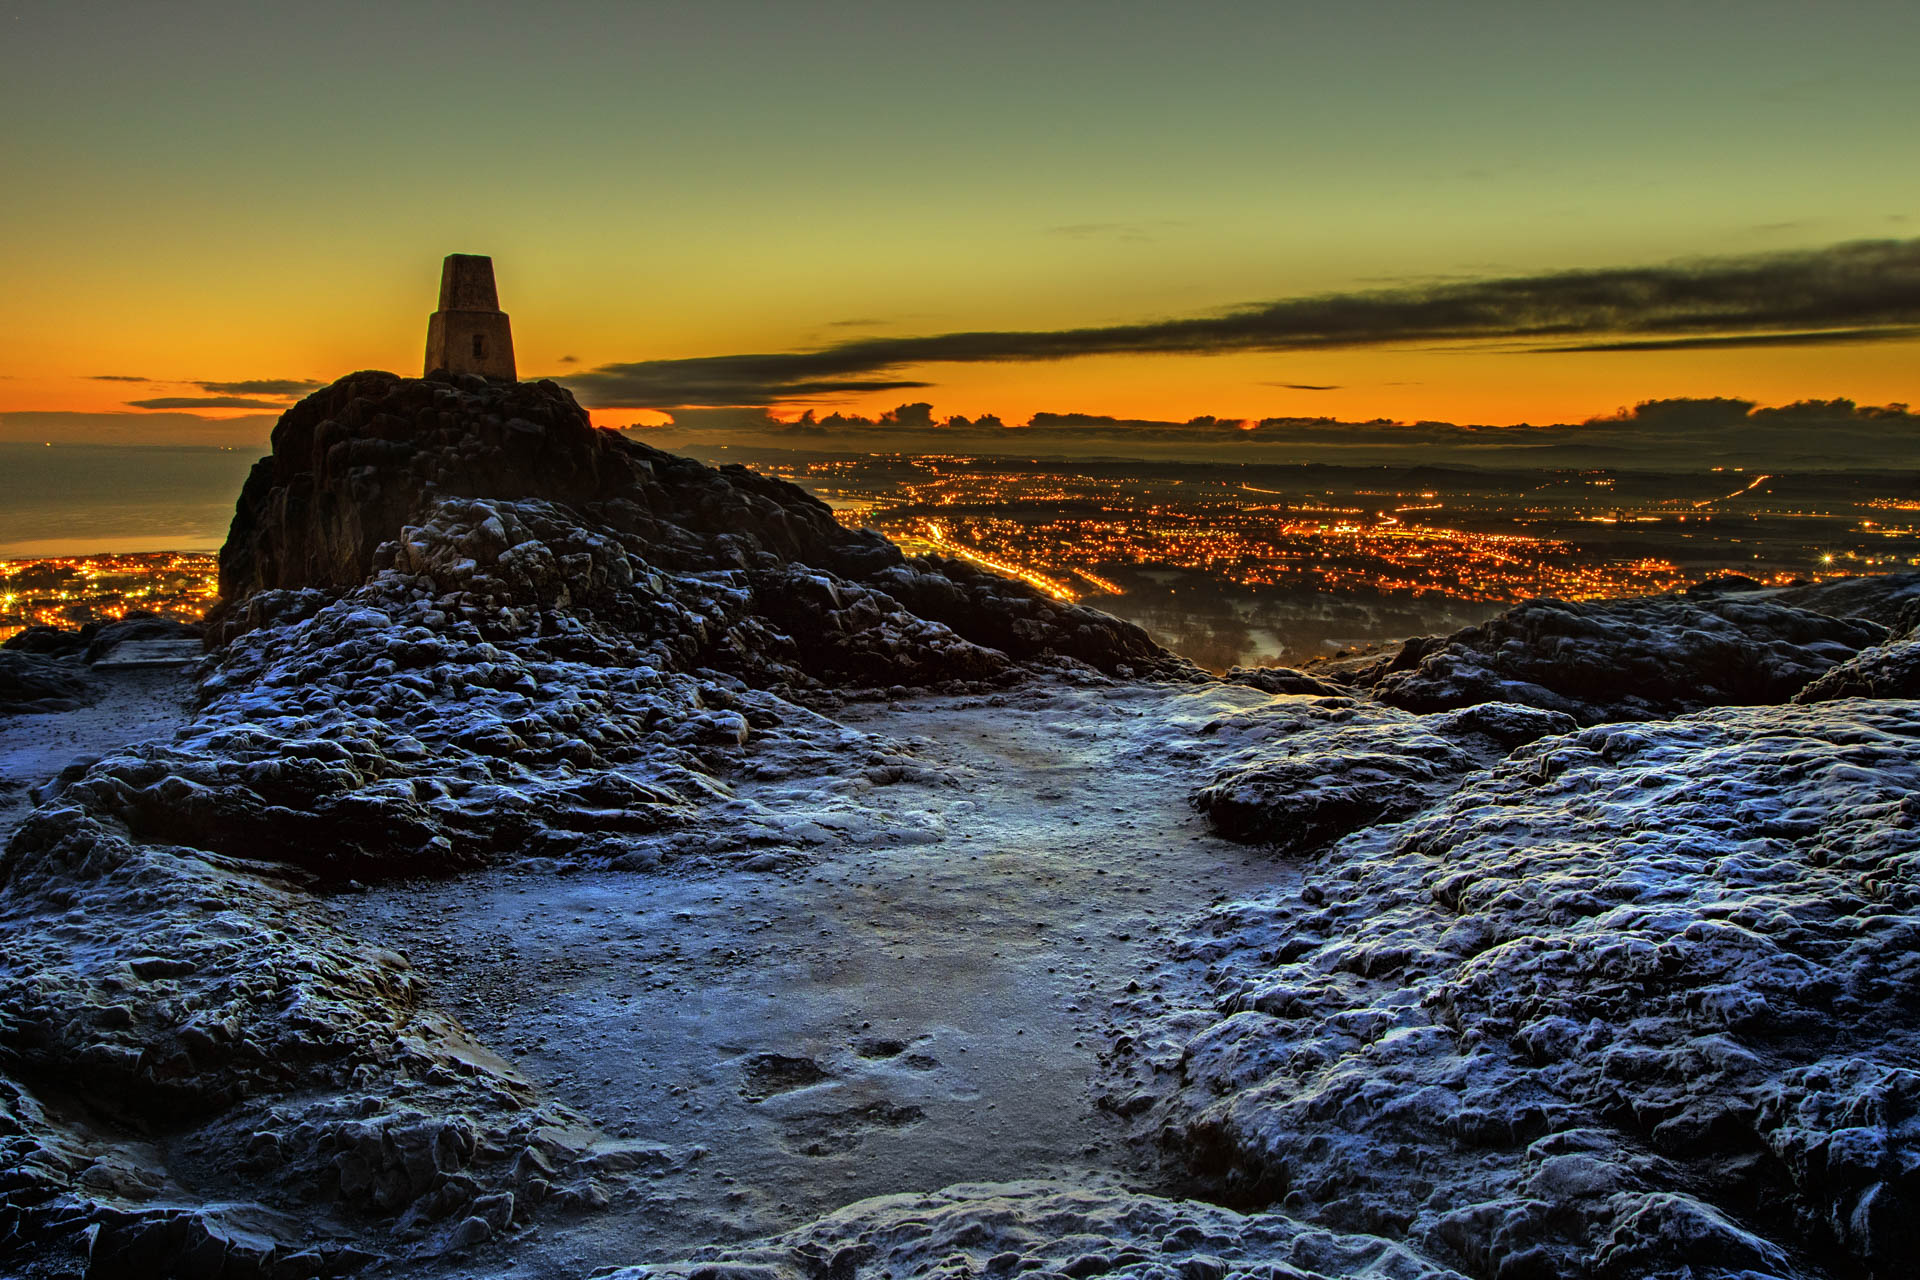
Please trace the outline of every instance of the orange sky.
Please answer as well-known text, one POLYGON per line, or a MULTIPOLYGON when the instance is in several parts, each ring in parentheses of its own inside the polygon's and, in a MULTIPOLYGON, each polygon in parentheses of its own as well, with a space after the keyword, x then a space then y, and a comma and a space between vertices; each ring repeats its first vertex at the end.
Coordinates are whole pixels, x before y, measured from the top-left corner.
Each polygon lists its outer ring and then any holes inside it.
MULTIPOLYGON (((1275 299, 1795 250, 1920 234, 1920 171, 1911 162, 1920 7, 1754 4, 1738 23, 1712 6, 1497 7, 1201 5, 1203 13, 1132 4, 656 7, 567 2, 542 13, 476 0, 451 29, 424 7, 348 3, 328 12, 234 5, 133 8, 108 20, 80 5, 24 8, 0 40, 0 157, 10 190, 0 214, 0 436, 185 440, 264 430, 266 412, 201 408, 149 417, 129 400, 209 395, 195 383, 332 379, 360 367, 416 372, 443 253, 493 254, 525 377, 636 362, 817 349, 854 337, 1092 328, 1194 317, 1275 299)), ((1497 422, 1581 419, 1654 397, 1732 395, 1770 403, 1843 396, 1867 403, 1920 400, 1915 341, 1807 347, 1545 355, 1461 343, 895 367, 886 376, 935 386, 814 398, 811 407, 875 413, 907 400, 1017 421, 1038 410, 1153 418, 1292 415, 1497 422)))

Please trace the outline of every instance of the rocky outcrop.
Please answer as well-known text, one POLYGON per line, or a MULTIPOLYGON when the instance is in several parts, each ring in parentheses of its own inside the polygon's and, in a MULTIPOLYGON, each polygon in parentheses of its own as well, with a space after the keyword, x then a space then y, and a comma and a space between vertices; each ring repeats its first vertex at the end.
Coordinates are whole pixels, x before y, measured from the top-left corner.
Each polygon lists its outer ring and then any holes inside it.
POLYGON ((1259 743, 1192 796, 1192 805, 1206 814, 1213 828, 1232 839, 1265 843, 1284 853, 1311 851, 1364 828, 1409 817, 1454 791, 1474 772, 1488 767, 1524 743, 1577 728, 1571 716, 1516 704, 1488 703, 1424 717, 1358 705, 1351 699, 1322 699, 1311 702, 1283 702, 1234 717, 1219 726, 1219 735, 1259 743))
POLYGON ((1920 699, 1920 637, 1910 637, 1870 648, 1831 669, 1796 693, 1793 701, 1804 704, 1843 698, 1920 699))
POLYGON ((1673 715, 1712 706, 1782 703, 1823 673, 1887 637, 1885 626, 1863 618, 1830 616, 1743 594, 1593 602, 1531 601, 1451 636, 1410 639, 1396 654, 1348 677, 1381 702, 1419 712, 1443 711, 1493 701, 1520 703, 1570 715, 1584 724, 1673 715))
POLYGON ((1363 1276, 1410 1280, 1460 1280, 1458 1275, 1381 1238, 1331 1233, 1280 1215, 1246 1215, 1199 1202, 1074 1188, 1041 1182, 962 1185, 931 1194, 881 1197, 849 1207, 790 1234, 743 1246, 713 1247, 686 1261, 625 1268, 607 1274, 608 1280, 688 1280, 723 1276, 744 1280, 869 1280, 913 1276, 1013 1276, 1114 1277, 1118 1280, 1221 1280, 1229 1275, 1270 1276, 1277 1280, 1326 1280, 1363 1276))
POLYGON ((90 1277, 211 1274, 266 1278, 356 1273, 382 1254, 437 1251, 452 1246, 463 1217, 502 1203, 521 1218, 593 1176, 572 1157, 554 1159, 543 1133, 582 1132, 577 1119, 539 1096, 507 1066, 424 1002, 407 959, 345 938, 299 888, 259 874, 259 865, 189 848, 130 840, 119 825, 71 804, 43 806, 16 835, 0 864, 0 925, 9 941, 0 969, 6 1075, 0 1086, 0 1262, 44 1267, 68 1257, 90 1277), (314 1242, 308 1229, 313 1204, 391 1224, 373 1250, 340 1237, 314 1242))
POLYGON ((1844 578, 1763 592, 1756 597, 1791 607, 1842 617, 1860 617, 1889 628, 1896 636, 1920 622, 1920 572, 1844 578))
POLYGON ((1881 607, 1882 614, 1891 613, 1893 638, 1883 645, 1868 648, 1814 680, 1796 694, 1794 700, 1802 704, 1851 697, 1920 699, 1920 575, 1907 575, 1915 580, 1897 595, 1898 610, 1881 607))
POLYGON ((44 625, 31 625, 0 644, 0 651, 21 653, 46 657, 65 657, 77 655, 85 649, 89 637, 78 631, 44 625))
POLYGON ((98 690, 70 662, 28 651, 0 650, 0 714, 44 712, 67 710, 83 705, 94 697, 98 690))
POLYGON ((362 372, 341 380, 291 408, 273 432, 273 451, 248 477, 220 563, 222 601, 209 623, 219 641, 248 630, 261 592, 353 589, 384 571, 411 578, 447 618, 512 630, 555 610, 584 627, 666 646, 658 655, 673 665, 732 667, 758 682, 893 685, 1001 674, 1013 663, 1059 656, 1104 669, 1194 677, 1195 670, 1158 647, 1137 627, 950 560, 908 560, 879 534, 848 530, 804 490, 735 466, 716 470, 593 427, 570 395, 550 382, 501 384, 466 375, 435 382, 362 372))
MULTIPOLYGON (((408 960, 342 935, 318 896, 366 882, 512 861, 528 868, 795 863, 785 818, 732 795, 731 777, 854 770, 896 778, 918 767, 883 741, 833 725, 794 700, 852 690, 1011 681, 1028 672, 1198 674, 1130 625, 950 562, 909 560, 877 535, 847 530, 803 491, 734 467, 720 472, 595 429, 559 387, 355 374, 290 409, 240 495, 193 717, 177 734, 76 763, 36 794, 41 803, 0 854, 0 1101, 0 1267, 77 1258, 90 1275, 314 1276, 360 1270, 377 1256, 418 1260, 473 1247, 550 1204, 591 1208, 643 1157, 551 1102, 425 999, 408 960), (314 1213, 343 1224, 330 1245, 309 1242, 314 1213)), ((83 652, 38 633, 0 658, 34 696, 82 688, 56 673, 179 638, 177 623, 136 618, 82 634, 83 652)))
POLYGON ((1213 1007, 1155 1015, 1145 1000, 1118 1054, 1166 1141, 1231 1194, 1269 1201, 1330 1226, 1403 1238, 1475 1275, 1897 1275, 1913 1254, 1920 1203, 1916 1078, 1920 1017, 1909 997, 1920 907, 1920 708, 1909 701, 1709 710, 1663 723, 1612 724, 1532 742, 1422 815, 1347 838, 1310 864, 1300 893, 1222 905, 1176 948, 1210 975, 1213 1007))

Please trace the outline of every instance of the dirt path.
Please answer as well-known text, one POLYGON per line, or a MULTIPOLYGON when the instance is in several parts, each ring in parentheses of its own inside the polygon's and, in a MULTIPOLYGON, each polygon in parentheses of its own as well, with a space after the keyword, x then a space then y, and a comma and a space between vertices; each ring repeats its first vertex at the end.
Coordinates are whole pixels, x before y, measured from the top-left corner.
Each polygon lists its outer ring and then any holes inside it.
POLYGON ((610 1212, 548 1219, 538 1240, 515 1243, 516 1275, 576 1275, 595 1265, 679 1256, 695 1246, 782 1230, 862 1197, 960 1182, 1043 1176, 1149 1185, 1151 1172, 1126 1169, 1119 1120, 1096 1105, 1095 1071, 1112 1000, 1161 998, 1160 937, 1192 911, 1285 874, 1270 862, 1209 836, 1184 802, 1194 778, 1167 726, 1193 725, 1264 695, 1217 687, 1203 697, 1168 688, 1040 689, 995 699, 928 699, 848 710, 841 722, 897 741, 930 767, 919 780, 791 779, 741 785, 740 797, 828 836, 804 867, 765 874, 484 873, 437 886, 430 896, 398 885, 335 901, 348 928, 408 954, 472 1032, 615 1138, 631 1140, 639 1174, 607 1181, 610 1212))

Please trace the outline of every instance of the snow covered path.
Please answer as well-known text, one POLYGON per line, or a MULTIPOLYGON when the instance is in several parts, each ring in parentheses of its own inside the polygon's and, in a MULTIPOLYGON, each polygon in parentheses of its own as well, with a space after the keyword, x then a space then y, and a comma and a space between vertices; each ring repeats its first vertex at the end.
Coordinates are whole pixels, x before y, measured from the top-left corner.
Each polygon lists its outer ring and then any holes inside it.
POLYGON ((537 1083, 593 1120, 609 1150, 608 1212, 551 1218, 516 1250, 520 1274, 560 1275, 784 1229, 866 1196, 974 1181, 1051 1176, 1152 1187, 1155 1173, 1127 1166, 1120 1120, 1095 1102, 1110 1003, 1192 990, 1166 968, 1160 938, 1207 904, 1290 878, 1286 866, 1210 836, 1183 800, 1197 778, 1180 738, 1233 708, 1268 701, 1252 689, 1151 686, 1085 689, 1042 684, 995 698, 930 698, 850 708, 838 718, 925 765, 903 779, 780 777, 739 786, 741 803, 819 843, 771 873, 485 872, 438 885, 430 896, 400 884, 334 900, 347 930, 406 953, 429 980, 430 996, 537 1083))

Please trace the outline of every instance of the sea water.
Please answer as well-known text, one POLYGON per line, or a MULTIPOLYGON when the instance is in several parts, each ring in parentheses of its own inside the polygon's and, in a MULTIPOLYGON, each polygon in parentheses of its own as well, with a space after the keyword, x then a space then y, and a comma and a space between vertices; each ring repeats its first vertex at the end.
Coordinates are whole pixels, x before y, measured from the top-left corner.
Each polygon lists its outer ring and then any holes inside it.
POLYGON ((0 558, 172 550, 215 551, 225 539, 241 486, 258 451, 216 446, 145 446, 0 443, 0 558))

